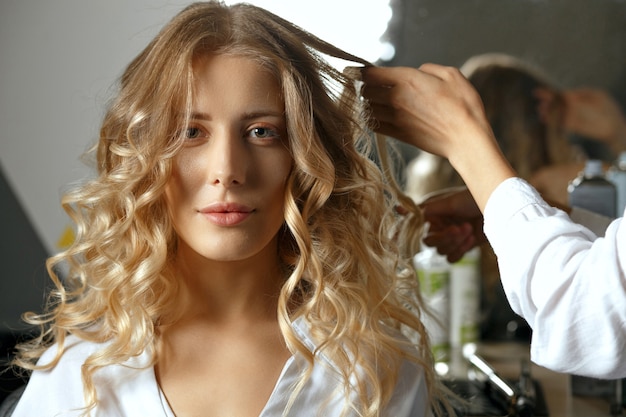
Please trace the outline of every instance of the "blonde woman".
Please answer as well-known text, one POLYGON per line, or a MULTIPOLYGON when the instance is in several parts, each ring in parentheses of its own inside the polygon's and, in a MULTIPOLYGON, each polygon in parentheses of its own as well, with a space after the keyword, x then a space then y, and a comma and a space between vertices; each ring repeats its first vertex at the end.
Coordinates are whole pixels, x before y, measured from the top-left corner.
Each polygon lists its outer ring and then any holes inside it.
MULTIPOLYGON (((46 313, 26 315, 29 322, 42 327, 41 336, 21 346, 17 363, 33 373, 13 416, 286 416, 426 416, 439 411, 443 395, 434 375, 427 336, 420 320, 420 303, 413 272, 400 251, 403 227, 393 210, 398 198, 368 154, 373 138, 364 131, 367 121, 355 85, 356 77, 335 71, 319 53, 367 64, 260 8, 245 4, 228 6, 212 1, 193 4, 178 14, 128 66, 104 120, 96 149, 98 177, 64 196, 63 205, 75 222, 77 237, 72 247, 49 260, 48 268, 56 286, 46 313), (61 266, 70 271, 63 280, 54 273, 61 266)), ((419 227, 422 218, 417 214, 408 217, 419 227)))

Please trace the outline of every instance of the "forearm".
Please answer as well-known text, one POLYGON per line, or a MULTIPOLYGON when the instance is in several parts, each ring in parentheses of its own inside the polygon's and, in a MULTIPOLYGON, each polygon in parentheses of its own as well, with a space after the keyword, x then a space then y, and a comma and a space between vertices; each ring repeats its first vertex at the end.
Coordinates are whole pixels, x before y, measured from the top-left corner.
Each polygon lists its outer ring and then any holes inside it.
POLYGON ((497 186, 505 180, 516 175, 514 171, 500 150, 495 141, 484 135, 481 137, 468 137, 466 143, 468 144, 465 149, 459 149, 449 156, 449 161, 461 176, 466 184, 481 211, 484 212, 485 207, 490 196, 497 186))
POLYGON ((362 73, 364 83, 363 94, 369 101, 372 112, 376 119, 375 130, 415 146, 425 151, 447 158, 464 180, 482 211, 493 189, 505 179, 516 175, 500 151, 485 113, 483 104, 478 93, 458 69, 434 64, 424 64, 418 69, 402 67, 383 68, 371 67, 364 69, 362 73))

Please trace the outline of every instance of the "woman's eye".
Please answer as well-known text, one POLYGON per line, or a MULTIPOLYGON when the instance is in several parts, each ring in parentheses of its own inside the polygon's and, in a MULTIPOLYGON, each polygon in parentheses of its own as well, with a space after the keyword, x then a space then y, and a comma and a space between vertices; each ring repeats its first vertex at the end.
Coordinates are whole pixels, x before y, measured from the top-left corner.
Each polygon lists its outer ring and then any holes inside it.
POLYGON ((196 127, 190 127, 186 129, 185 136, 188 139, 194 139, 198 138, 202 136, 202 130, 196 127))
POLYGON ((277 131, 273 129, 265 127, 256 127, 252 129, 251 129, 250 133, 253 137, 261 139, 272 138, 278 137, 279 135, 277 131))

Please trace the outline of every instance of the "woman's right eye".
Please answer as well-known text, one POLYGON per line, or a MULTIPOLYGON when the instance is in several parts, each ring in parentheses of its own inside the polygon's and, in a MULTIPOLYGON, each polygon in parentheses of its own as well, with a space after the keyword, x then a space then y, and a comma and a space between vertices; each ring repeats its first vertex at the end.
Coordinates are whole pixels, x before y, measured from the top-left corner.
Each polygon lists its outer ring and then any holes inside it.
POLYGON ((185 133, 185 137, 188 139, 195 139, 199 138, 203 136, 203 133, 201 129, 196 127, 188 127, 185 133))

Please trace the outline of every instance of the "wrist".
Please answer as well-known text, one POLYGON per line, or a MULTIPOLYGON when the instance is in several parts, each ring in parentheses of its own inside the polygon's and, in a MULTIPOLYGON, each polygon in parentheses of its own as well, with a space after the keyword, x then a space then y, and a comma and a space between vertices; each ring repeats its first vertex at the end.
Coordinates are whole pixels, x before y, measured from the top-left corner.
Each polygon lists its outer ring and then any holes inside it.
POLYGON ((494 142, 482 147, 477 146, 471 149, 467 149, 461 154, 449 160, 452 165, 462 177, 481 211, 483 212, 488 199, 491 194, 500 183, 509 178, 516 176, 515 172, 494 141, 494 142))

